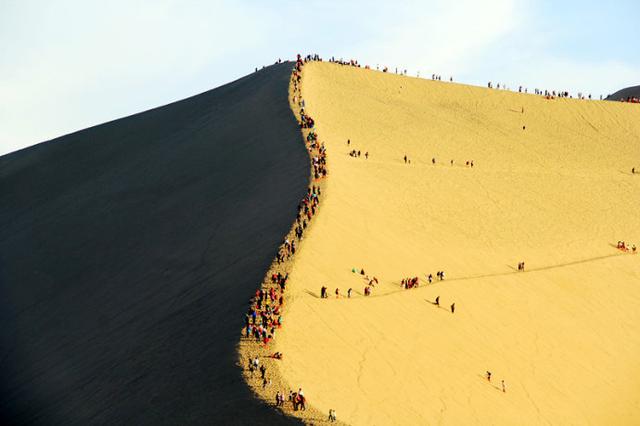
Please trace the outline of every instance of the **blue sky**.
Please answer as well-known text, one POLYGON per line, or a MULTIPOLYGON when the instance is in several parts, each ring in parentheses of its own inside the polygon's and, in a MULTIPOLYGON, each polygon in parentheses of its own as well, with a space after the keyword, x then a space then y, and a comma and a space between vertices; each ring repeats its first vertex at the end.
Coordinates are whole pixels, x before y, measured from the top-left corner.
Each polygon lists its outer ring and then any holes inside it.
POLYGON ((298 52, 317 52, 326 57, 358 58, 362 64, 406 68, 411 75, 436 73, 464 83, 484 85, 490 80, 508 85, 579 91, 598 97, 627 86, 640 84, 640 1, 605 1, 449 0, 392 2, 375 0, 365 1, 190 1, 38 1, 0 0, 0 155, 74 131, 187 97, 229 82, 279 58, 292 58, 298 52))

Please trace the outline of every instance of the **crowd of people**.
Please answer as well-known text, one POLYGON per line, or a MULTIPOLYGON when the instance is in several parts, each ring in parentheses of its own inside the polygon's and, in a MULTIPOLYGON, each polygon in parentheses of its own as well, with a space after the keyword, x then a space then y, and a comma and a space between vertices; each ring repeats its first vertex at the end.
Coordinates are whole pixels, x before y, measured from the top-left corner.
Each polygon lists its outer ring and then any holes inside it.
MULTIPOLYGON (((305 105, 300 85, 303 66, 306 62, 322 60, 318 54, 303 57, 299 54, 291 74, 292 94, 293 103, 299 108, 299 125, 303 132, 309 156, 313 181, 297 207, 297 216, 290 233, 285 237, 266 280, 250 299, 249 307, 245 315, 244 336, 249 342, 254 341, 258 348, 267 349, 283 324, 282 317, 287 282, 289 274, 281 270, 288 270, 285 262, 295 255, 299 242, 303 240, 305 231, 317 212, 322 192, 319 181, 327 176, 327 155, 325 146, 319 140, 314 121, 305 110, 305 105)), ((296 392, 290 391, 286 402, 284 393, 278 390, 275 395, 276 406, 283 408, 288 401, 293 411, 306 410, 306 399, 301 388, 296 392)), ((251 356, 247 368, 251 378, 259 371, 263 391, 267 389, 272 383, 266 364, 261 364, 258 356, 251 356)), ((282 352, 275 352, 265 357, 275 361, 282 360, 283 356, 282 352)), ((347 294, 351 294, 351 288, 347 294)))

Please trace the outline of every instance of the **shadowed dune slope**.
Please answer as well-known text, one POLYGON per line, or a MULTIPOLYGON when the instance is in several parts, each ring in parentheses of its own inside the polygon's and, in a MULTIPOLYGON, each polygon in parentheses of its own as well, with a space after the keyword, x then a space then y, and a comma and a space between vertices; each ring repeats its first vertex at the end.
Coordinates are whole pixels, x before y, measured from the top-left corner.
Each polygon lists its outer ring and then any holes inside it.
POLYGON ((291 422, 253 398, 235 366, 235 348, 248 298, 256 288, 295 217, 297 203, 305 192, 309 173, 308 157, 287 99, 291 62, 268 68, 211 91, 172 104, 71 134, 0 158, 0 413, 4 424, 262 424, 291 422))
POLYGON ((325 63, 311 63, 303 69, 302 87, 307 112, 314 118, 320 139, 327 146, 329 175, 322 208, 296 254, 289 281, 292 296, 276 346, 284 355, 280 370, 292 386, 302 386, 310 403, 324 412, 335 408, 338 418, 354 425, 481 424, 638 424, 640 416, 640 256, 615 249, 618 239, 640 245, 640 174, 631 175, 631 167, 640 167, 640 107, 634 104, 557 99, 412 78, 325 63), (379 279, 371 297, 362 296, 366 280, 352 268, 379 279), (419 289, 403 290, 400 279, 415 276, 422 280, 419 289), (426 275, 443 270, 447 279, 426 285, 426 275), (352 299, 334 297, 336 286, 344 294, 353 287, 352 299), (329 287, 330 299, 319 299, 321 285, 329 287), (361 151, 359 159, 347 155, 352 148, 361 151), (526 273, 516 271, 519 261, 525 261, 526 273), (488 369, 494 374, 490 383, 483 376, 488 369))
POLYGON ((634 86, 619 90, 613 94, 608 96, 606 99, 609 100, 619 101, 621 99, 625 99, 629 97, 633 97, 640 98, 640 85, 634 86))

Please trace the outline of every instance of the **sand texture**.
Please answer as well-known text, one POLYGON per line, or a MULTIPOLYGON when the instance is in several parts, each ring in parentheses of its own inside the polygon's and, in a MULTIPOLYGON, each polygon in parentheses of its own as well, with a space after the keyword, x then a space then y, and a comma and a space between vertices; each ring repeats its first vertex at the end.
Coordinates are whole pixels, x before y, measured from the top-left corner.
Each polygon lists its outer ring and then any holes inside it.
POLYGON ((303 387, 310 401, 321 413, 335 408, 339 419, 354 425, 409 424, 640 424, 640 256, 616 249, 619 240, 640 245, 640 175, 631 175, 631 167, 640 168, 640 107, 631 104, 556 99, 411 78, 324 63, 305 65, 302 86, 306 106, 329 153, 329 174, 321 210, 300 246, 291 268, 289 304, 284 327, 274 345, 284 356, 279 368, 290 385, 303 387), (370 297, 362 296, 367 280, 353 268, 379 280, 370 297), (419 276, 419 289, 401 289, 401 278, 419 276), (445 280, 427 284, 426 275, 445 270, 445 280), (336 286, 344 294, 353 287, 351 299, 334 297, 336 286), (329 299, 319 299, 321 285, 329 287, 329 299), (352 149, 361 150, 360 159, 347 155, 352 149), (525 273, 516 269, 520 261, 525 261, 525 273), (491 383, 484 378, 487 370, 492 372, 491 383), (440 308, 432 303, 439 296, 440 308))
POLYGON ((287 98, 292 62, 265 69, 224 86, 189 99, 68 135, 0 158, 0 424, 88 425, 297 424, 256 399, 242 379, 242 370, 236 366, 236 346, 243 312, 295 217, 296 207, 308 186, 309 160, 287 98))

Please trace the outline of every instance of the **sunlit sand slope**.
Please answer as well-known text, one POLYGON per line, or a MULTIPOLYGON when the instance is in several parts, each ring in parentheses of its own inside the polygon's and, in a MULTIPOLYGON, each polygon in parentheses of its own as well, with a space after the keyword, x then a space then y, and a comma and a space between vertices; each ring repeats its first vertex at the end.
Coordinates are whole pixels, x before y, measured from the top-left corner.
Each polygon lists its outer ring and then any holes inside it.
POLYGON ((640 418, 640 256, 615 249, 618 239, 640 245, 640 176, 630 174, 640 159, 640 109, 637 105, 564 99, 549 100, 536 96, 416 79, 318 62, 304 67, 303 96, 329 153, 329 181, 321 211, 297 254, 290 280, 294 296, 276 345, 285 354, 281 370, 292 386, 302 386, 311 403, 323 411, 335 408, 340 419, 355 424, 639 424, 640 418), (353 267, 379 279, 371 297, 363 297, 365 279, 353 267), (420 289, 402 290, 399 281, 406 276, 420 276, 420 289), (445 270, 446 280, 426 286, 425 274, 445 270), (336 286, 344 294, 353 287, 352 299, 335 299, 336 286), (321 285, 329 287, 330 299, 319 299, 321 285), (360 159, 348 156, 351 149, 361 150, 360 159), (526 262, 526 272, 517 272, 519 261, 526 262), (493 373, 491 383, 483 377, 487 369, 493 373), (439 295, 441 308, 430 303, 439 295), (464 163, 473 160, 473 169, 464 163))

